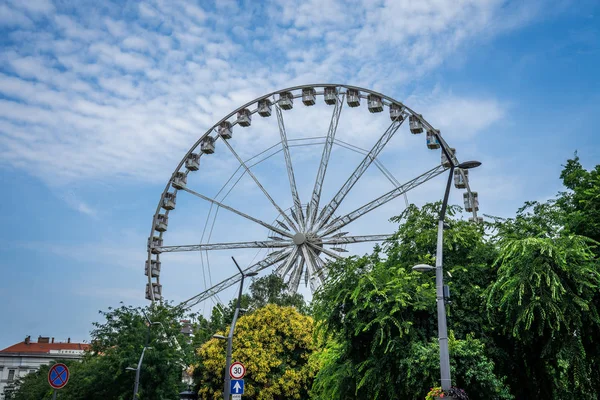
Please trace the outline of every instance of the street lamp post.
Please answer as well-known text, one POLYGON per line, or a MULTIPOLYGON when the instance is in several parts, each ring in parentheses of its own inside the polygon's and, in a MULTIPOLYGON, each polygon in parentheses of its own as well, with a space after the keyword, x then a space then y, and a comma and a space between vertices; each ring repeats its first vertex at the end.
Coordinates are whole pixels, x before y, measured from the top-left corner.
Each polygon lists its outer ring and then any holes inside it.
POLYGON ((146 336, 145 344, 138 362, 137 368, 128 367, 126 370, 136 371, 135 381, 134 385, 133 400, 136 400, 138 392, 140 376, 141 368, 146 349, 152 349, 148 346, 150 335, 150 329, 152 325, 157 325, 161 323, 157 322, 151 322, 145 313, 143 313, 148 323, 148 328, 146 336))
POLYGON ((244 273, 233 256, 232 259, 241 275, 241 279, 237 302, 233 318, 227 338, 221 335, 214 335, 215 338, 227 340, 227 349, 226 364, 224 376, 224 400, 229 400, 230 396, 230 384, 231 378, 229 374, 229 370, 231 365, 232 353, 232 345, 234 329, 239 315, 244 281, 245 278, 255 276, 259 273, 255 272, 251 272, 244 274, 244 273))
MULTIPOLYGON (((438 336, 440 351, 440 362, 441 384, 442 390, 448 390, 451 386, 451 381, 446 314, 444 292, 443 269, 443 238, 444 222, 448 201, 454 170, 457 167, 463 169, 469 169, 478 167, 481 163, 477 161, 469 161, 456 165, 452 164, 449 175, 439 216, 438 225, 436 256, 436 264, 435 268, 427 265, 421 264, 414 266, 413 270, 423 272, 435 269, 436 273, 436 295, 438 326, 438 336)), ((442 149, 448 160, 453 160, 444 145, 442 149)))

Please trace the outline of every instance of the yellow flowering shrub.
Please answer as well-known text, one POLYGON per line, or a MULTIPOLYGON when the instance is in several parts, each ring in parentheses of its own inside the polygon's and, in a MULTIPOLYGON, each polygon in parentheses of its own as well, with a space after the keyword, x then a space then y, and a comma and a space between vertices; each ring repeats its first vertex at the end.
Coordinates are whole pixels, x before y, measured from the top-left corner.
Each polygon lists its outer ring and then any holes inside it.
MULTIPOLYGON (((284 307, 270 304, 248 315, 240 317, 237 323, 233 343, 232 362, 238 361, 243 363, 246 367, 244 399, 266 400, 287 399, 308 399, 308 394, 318 367, 316 363, 309 360, 311 356, 316 350, 316 346, 313 342, 313 334, 314 324, 312 318, 301 314, 293 307, 284 307)), ((200 399, 221 399, 222 397, 226 350, 226 341, 211 339, 197 350, 201 363, 192 367, 196 372, 195 376, 200 379, 200 399)), ((218 332, 226 337, 229 332, 218 332)))

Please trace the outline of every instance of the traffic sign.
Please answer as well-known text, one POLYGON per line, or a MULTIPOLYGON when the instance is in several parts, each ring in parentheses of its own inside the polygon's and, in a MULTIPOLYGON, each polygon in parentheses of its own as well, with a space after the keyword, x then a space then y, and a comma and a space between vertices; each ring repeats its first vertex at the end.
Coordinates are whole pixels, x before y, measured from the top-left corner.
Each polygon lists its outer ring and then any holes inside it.
POLYGON ((231 396, 231 400, 240 400, 242 399, 242 395, 240 394, 234 394, 231 396))
POLYGON ((48 381, 51 387, 55 389, 62 389, 67 383, 69 379, 69 371, 66 365, 61 363, 57 363, 52 366, 49 371, 48 376, 48 381))
POLYGON ((243 378, 238 380, 231 380, 231 386, 230 393, 235 395, 236 394, 240 394, 240 395, 244 393, 244 382, 243 378))
POLYGON ((230 370, 229 370, 231 378, 236 379, 240 379, 244 377, 246 373, 246 369, 244 365, 240 362, 235 362, 230 366, 230 370))

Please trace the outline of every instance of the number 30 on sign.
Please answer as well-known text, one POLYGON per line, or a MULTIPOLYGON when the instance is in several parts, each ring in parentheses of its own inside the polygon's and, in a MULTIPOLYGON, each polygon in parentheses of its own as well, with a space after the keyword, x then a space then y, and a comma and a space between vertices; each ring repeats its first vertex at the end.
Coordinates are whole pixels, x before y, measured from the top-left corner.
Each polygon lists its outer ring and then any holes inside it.
POLYGON ((245 367, 242 363, 238 362, 233 362, 235 363, 231 364, 229 372, 230 372, 230 376, 234 379, 240 379, 244 377, 246 372, 246 368, 245 367))

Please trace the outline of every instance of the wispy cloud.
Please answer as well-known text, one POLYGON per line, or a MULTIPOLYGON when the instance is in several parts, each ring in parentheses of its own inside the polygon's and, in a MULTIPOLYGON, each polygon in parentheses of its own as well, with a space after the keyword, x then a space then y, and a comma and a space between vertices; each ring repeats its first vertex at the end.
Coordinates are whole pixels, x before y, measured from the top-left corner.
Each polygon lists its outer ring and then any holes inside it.
POLYGON ((484 131, 502 119, 507 113, 509 106, 496 98, 489 95, 470 94, 465 96, 455 94, 450 91, 446 91, 437 86, 433 90, 424 94, 420 93, 414 93, 405 101, 415 109, 423 113, 427 120, 439 129, 451 140, 467 141, 472 139, 475 135, 484 131))
MULTIPOLYGON (((109 179, 115 175, 143 181, 164 181, 178 158, 199 135, 227 111, 264 92, 300 82, 334 80, 362 84, 389 92, 397 92, 395 86, 434 68, 465 44, 478 38, 482 32, 491 35, 503 30, 507 19, 515 19, 512 28, 523 21, 522 15, 514 11, 508 12, 501 1, 462 1, 460 5, 435 2, 362 2, 314 1, 298 5, 277 1, 246 6, 234 15, 221 13, 218 6, 202 8, 185 1, 125 3, 126 16, 117 17, 113 3, 106 4, 106 13, 39 0, 3 4, 1 14, 9 45, 0 57, 0 92, 3 96, 0 107, 0 151, 2 162, 20 168, 24 165, 36 166, 29 171, 54 186, 84 179, 109 179)), ((453 103, 492 116, 500 111, 493 101, 483 104, 454 98, 453 103)), ((474 132, 487 122, 444 119, 439 122, 447 125, 473 123, 468 129, 474 132)))

